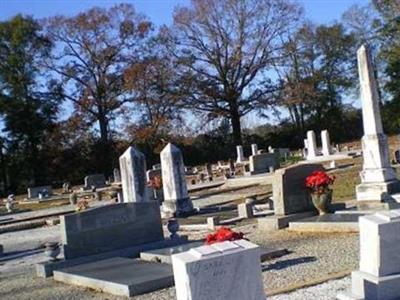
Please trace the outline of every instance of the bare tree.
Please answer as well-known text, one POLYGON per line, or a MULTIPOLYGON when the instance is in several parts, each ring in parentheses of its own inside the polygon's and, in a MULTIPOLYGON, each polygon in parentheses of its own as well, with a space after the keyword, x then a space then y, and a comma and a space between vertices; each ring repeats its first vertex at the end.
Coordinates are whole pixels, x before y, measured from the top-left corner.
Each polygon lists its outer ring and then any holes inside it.
POLYGON ((301 10, 296 4, 289 0, 192 0, 190 7, 177 8, 174 15, 174 25, 168 32, 169 36, 174 42, 170 49, 179 63, 183 86, 187 93, 186 101, 189 107, 195 110, 206 112, 210 118, 226 117, 230 119, 235 143, 241 145, 241 117, 258 108, 259 103, 268 101, 268 93, 272 90, 271 81, 267 73, 276 57, 286 35, 296 23, 301 15, 301 10))
POLYGON ((58 82, 62 96, 72 102, 77 112, 91 124, 97 123, 100 130, 101 150, 104 164, 100 166, 105 172, 110 172, 110 121, 115 118, 115 113, 126 103, 132 101, 132 97, 126 90, 123 75, 127 67, 140 56, 140 47, 151 29, 151 24, 142 16, 136 13, 131 5, 121 4, 108 9, 94 8, 70 18, 59 16, 47 20, 46 28, 49 38, 56 44, 56 48, 51 59, 47 63, 47 67, 57 74, 58 82))

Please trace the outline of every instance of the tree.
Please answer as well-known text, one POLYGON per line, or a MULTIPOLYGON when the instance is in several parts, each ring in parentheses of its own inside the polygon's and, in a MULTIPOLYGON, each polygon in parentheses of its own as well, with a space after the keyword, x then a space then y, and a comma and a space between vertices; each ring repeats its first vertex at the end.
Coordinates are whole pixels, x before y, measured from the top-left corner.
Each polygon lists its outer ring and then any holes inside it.
POLYGON ((8 170, 14 172, 10 176, 12 188, 17 188, 18 183, 35 184, 42 183, 46 178, 46 162, 44 157, 47 135, 51 130, 54 124, 60 102, 48 84, 47 78, 41 75, 40 63, 49 56, 52 45, 50 41, 40 33, 41 28, 37 22, 30 17, 25 17, 18 15, 11 19, 0 23, 0 114, 3 118, 5 137, 4 145, 7 150, 6 155, 9 159, 9 166, 8 170))
POLYGON ((49 19, 46 28, 49 37, 56 45, 52 58, 46 66, 59 77, 59 87, 62 97, 71 101, 74 105, 76 114, 80 115, 91 124, 97 123, 100 133, 100 157, 99 168, 106 173, 111 173, 111 157, 112 149, 111 122, 117 118, 117 114, 127 103, 132 102, 132 98, 126 89, 123 75, 127 66, 140 58, 141 45, 151 30, 151 24, 141 15, 137 14, 132 6, 127 4, 121 4, 108 9, 94 8, 70 18, 59 16, 49 19))
POLYGON ((174 26, 167 32, 172 42, 170 49, 180 66, 182 89, 187 92, 186 103, 191 109, 207 113, 210 119, 223 117, 230 119, 233 133, 234 141, 237 145, 242 144, 241 129, 241 117, 258 108, 260 103, 268 101, 269 97, 268 93, 272 90, 271 81, 267 73, 276 57, 278 51, 282 46, 282 41, 296 23, 301 14, 300 8, 289 0, 193 0, 190 7, 182 7, 177 9, 174 15, 174 26))

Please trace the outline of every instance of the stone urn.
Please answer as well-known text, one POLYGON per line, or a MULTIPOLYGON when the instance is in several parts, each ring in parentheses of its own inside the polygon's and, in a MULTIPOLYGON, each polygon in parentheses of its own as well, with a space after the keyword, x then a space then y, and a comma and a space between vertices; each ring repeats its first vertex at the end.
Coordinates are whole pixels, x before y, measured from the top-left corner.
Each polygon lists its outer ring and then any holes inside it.
POLYGON ((179 224, 177 220, 178 219, 172 218, 168 220, 167 228, 170 233, 170 237, 171 239, 175 239, 179 237, 177 233, 177 232, 179 229, 179 224))
POLYGON ((323 193, 311 193, 311 198, 314 206, 318 211, 320 216, 330 212, 330 205, 332 201, 332 192, 334 192, 330 189, 323 193))
POLYGON ((60 251, 61 251, 58 243, 56 242, 48 242, 46 243, 45 244, 45 255, 49 257, 51 261, 55 261, 58 260, 57 257, 60 253, 60 251))

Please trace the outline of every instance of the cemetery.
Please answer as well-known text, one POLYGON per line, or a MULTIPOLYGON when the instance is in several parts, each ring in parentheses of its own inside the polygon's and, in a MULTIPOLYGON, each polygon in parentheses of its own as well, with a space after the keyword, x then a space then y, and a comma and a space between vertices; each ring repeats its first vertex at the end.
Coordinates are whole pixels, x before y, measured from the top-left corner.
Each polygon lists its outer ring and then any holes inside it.
MULTIPOLYGON (((98 7, 74 17, 59 16, 48 20, 46 37, 34 28, 25 49, 13 50, 35 19, 21 16, 0 23, 0 57, 10 65, 17 60, 14 53, 37 51, 38 70, 50 61, 60 59, 61 64, 46 65, 46 72, 62 79, 51 91, 55 102, 59 96, 72 102, 75 115, 57 125, 47 141, 28 154, 22 142, 12 143, 12 128, 18 127, 4 101, 21 96, 11 86, 22 79, 7 82, 6 68, 0 61, 0 129, 8 134, 0 135, 0 300, 36 299, 273 300, 319 299, 358 300, 400 300, 400 139, 388 122, 397 111, 384 100, 383 81, 379 67, 378 41, 354 31, 342 40, 322 26, 315 33, 332 34, 334 43, 344 43, 342 55, 350 57, 345 66, 353 65, 351 82, 360 107, 336 106, 321 99, 344 90, 315 92, 322 87, 310 82, 310 73, 301 79, 289 77, 305 71, 296 65, 311 57, 307 52, 281 79, 281 84, 267 100, 268 89, 262 90, 270 81, 258 81, 262 76, 253 63, 267 55, 268 49, 260 40, 290 40, 291 22, 302 18, 301 6, 293 1, 261 1, 194 0, 185 7, 175 7, 174 18, 177 42, 167 27, 152 37, 152 25, 129 4, 98 7), (263 103, 279 99, 289 113, 284 122, 257 127, 267 137, 260 140, 254 128, 240 128, 240 119, 263 103), (184 115, 197 107, 207 114, 207 126, 187 131, 181 119, 194 124, 201 119, 198 114, 184 115), (233 44, 249 38, 261 43, 243 45, 240 51, 227 42, 247 22, 252 24, 233 44), (41 38, 67 47, 54 46, 61 56, 47 57, 47 50, 40 51, 41 38), (224 70, 222 52, 211 53, 225 47, 229 63, 244 59, 237 70, 224 70), (207 132, 212 120, 225 117, 231 122, 227 131, 222 126, 207 132), (160 52, 183 47, 189 43, 195 43, 190 51, 184 48, 159 58, 160 52), (50 140, 64 135, 61 142, 69 151, 57 149, 50 140), (102 59, 106 60, 80 77, 79 72, 102 59), (199 64, 217 64, 215 73, 207 74, 207 69, 199 64), (173 107, 151 107, 154 102, 174 102, 173 107), (133 121, 129 118, 147 109, 150 115, 133 121), (105 49, 97 53, 88 50, 92 43, 100 48, 104 41, 105 49), (83 47, 92 61, 87 63, 76 46, 83 47), (334 114, 346 109, 349 114, 342 120, 334 114), (26 169, 18 168, 21 158, 26 153, 26 169), (96 71, 106 75, 98 80, 90 77, 96 71), (98 127, 84 127, 94 119, 98 120, 98 127), (139 61, 127 66, 123 64, 133 57, 139 61), (148 34, 153 38, 142 45, 141 40, 148 34), (267 30, 270 26, 281 33, 277 36, 267 30), (13 38, 8 42, 4 34, 8 29, 13 38), (224 83, 215 83, 226 71, 224 83), (139 127, 152 118, 152 126, 139 127), (43 160, 49 163, 35 165, 30 162, 43 160), (222 34, 211 43, 212 34, 222 34), (311 105, 308 97, 320 99, 311 105), (217 98, 225 99, 226 105, 219 104, 217 98), (78 34, 78 38, 69 40, 70 34, 78 34), (295 136, 288 127, 297 127, 295 136), (141 108, 133 108, 137 100, 141 108), (141 99, 131 100, 138 93, 141 99), (102 107, 100 101, 110 101, 102 107)), ((371 9, 378 19, 367 19, 369 10, 354 6, 342 17, 347 27, 362 18, 374 24, 399 22, 400 6, 377 1, 371 9), (392 9, 399 13, 395 18, 387 19, 392 9)), ((285 69, 284 58, 300 55, 293 40, 273 50, 283 55, 273 67, 285 69)), ((292 37, 306 46, 312 30, 305 25, 292 37)), ((37 121, 52 110, 50 106, 37 113, 25 129, 37 126, 37 121)), ((375 29, 374 34, 385 34, 385 26, 375 29)), ((334 34, 343 29, 338 24, 334 34)))

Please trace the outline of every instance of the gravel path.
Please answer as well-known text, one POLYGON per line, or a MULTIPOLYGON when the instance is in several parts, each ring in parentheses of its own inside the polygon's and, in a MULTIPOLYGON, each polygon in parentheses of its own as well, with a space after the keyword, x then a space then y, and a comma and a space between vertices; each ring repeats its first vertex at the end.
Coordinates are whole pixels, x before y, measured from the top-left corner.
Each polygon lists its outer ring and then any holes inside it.
MULTIPOLYGON (((307 283, 357 268, 358 260, 358 234, 337 234, 297 233, 284 230, 266 233, 258 231, 255 223, 235 228, 235 230, 244 232, 251 241, 263 246, 288 249, 290 254, 262 263, 264 285, 266 292, 271 293, 280 289, 293 288, 298 288, 307 283)), ((36 278, 33 269, 34 263, 45 259, 43 253, 38 253, 0 264, 0 300, 37 299, 127 299, 125 298, 99 293, 85 289, 56 282, 51 279, 36 278)), ((5 244, 5 249, 31 249, 40 242, 49 239, 58 239, 58 226, 42 228, 0 235, 1 243, 5 244)), ((280 300, 287 299, 335 299, 337 292, 350 287, 349 278, 335 280, 309 288, 298 290, 292 293, 270 297, 268 299, 280 300)), ((175 299, 174 287, 139 296, 134 297, 135 300, 170 300, 175 299)), ((196 239, 204 237, 207 232, 190 233, 190 239, 196 239)))

